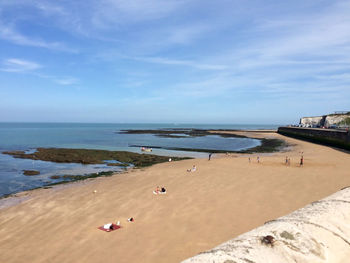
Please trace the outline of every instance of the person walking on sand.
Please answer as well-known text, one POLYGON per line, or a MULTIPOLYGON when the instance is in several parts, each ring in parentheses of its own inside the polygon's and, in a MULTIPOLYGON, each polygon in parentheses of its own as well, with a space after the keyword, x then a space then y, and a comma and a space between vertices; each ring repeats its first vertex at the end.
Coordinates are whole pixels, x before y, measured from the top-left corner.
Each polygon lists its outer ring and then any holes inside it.
POLYGON ((212 160, 211 159, 212 153, 209 153, 208 161, 212 160))
POLYGON ((260 159, 258 155, 257 158, 257 162, 260 163, 260 159))
POLYGON ((303 156, 301 156, 300 162, 300 166, 303 166, 303 156))

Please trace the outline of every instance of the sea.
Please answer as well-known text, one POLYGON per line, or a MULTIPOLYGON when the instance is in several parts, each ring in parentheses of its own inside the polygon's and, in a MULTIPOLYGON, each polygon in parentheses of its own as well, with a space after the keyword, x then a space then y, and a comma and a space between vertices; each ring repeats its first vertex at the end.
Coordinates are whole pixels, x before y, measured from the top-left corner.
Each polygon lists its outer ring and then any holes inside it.
POLYGON ((259 140, 247 138, 226 138, 214 135, 199 137, 179 137, 173 136, 169 138, 160 137, 152 134, 121 134, 120 131, 125 130, 174 129, 186 128, 203 129, 241 129, 245 130, 262 129, 277 129, 278 125, 248 125, 226 124, 219 125, 207 124, 135 124, 69 123, 0 123, 0 198, 16 193, 50 185, 68 179, 62 179, 63 175, 82 175, 110 171, 122 171, 123 167, 107 166, 108 159, 105 164, 89 165, 70 163, 58 163, 36 160, 15 158, 2 152, 17 150, 29 152, 35 152, 37 148, 41 147, 97 149, 119 151, 126 151, 142 153, 140 147, 133 147, 133 145, 156 146, 150 154, 169 156, 182 156, 198 158, 207 157, 209 153, 167 150, 163 148, 180 148, 203 149, 211 149, 215 150, 234 151, 246 149, 261 145, 259 140), (23 174, 23 170, 37 170, 41 174, 34 176, 27 176, 23 174), (53 179, 52 176, 61 176, 59 179, 53 179))

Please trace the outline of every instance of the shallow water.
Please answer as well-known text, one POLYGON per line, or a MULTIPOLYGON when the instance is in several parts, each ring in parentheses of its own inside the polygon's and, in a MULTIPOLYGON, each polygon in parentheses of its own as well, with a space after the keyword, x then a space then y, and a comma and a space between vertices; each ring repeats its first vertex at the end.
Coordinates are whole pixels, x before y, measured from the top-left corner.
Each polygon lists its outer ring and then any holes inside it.
MULTIPOLYGON (((211 149, 233 151, 254 147, 260 144, 259 140, 244 138, 224 138, 216 135, 200 137, 176 138, 169 138, 161 137, 150 134, 119 134, 118 131, 126 129, 194 128, 201 129, 276 129, 277 125, 223 125, 161 124, 90 124, 68 123, 0 123, 0 152, 14 150, 34 151, 39 147, 77 148, 128 151, 141 153, 140 147, 129 147, 135 145, 203 149, 211 149)), ((0 196, 40 187, 64 179, 51 179, 50 176, 57 175, 84 175, 104 171, 121 171, 122 168, 104 165, 87 165, 67 163, 58 163, 14 158, 8 155, 0 154, 0 196), (39 170, 41 175, 33 176, 23 176, 23 170, 39 170)), ((207 153, 176 151, 166 150, 161 149, 153 149, 152 154, 172 156, 207 157, 207 153)))

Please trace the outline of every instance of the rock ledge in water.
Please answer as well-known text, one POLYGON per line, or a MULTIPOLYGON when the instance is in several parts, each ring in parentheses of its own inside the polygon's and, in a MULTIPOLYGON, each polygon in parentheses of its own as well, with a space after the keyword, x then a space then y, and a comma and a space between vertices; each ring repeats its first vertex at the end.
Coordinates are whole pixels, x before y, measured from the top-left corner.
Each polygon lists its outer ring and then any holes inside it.
POLYGON ((34 170, 23 170, 23 174, 27 176, 32 176, 41 174, 39 173, 41 172, 34 170))

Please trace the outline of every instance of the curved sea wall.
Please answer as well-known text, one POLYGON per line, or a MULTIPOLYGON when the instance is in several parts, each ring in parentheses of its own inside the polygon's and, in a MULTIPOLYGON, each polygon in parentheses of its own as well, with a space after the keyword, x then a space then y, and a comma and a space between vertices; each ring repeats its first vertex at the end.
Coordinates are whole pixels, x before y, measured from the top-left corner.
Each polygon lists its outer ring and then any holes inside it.
POLYGON ((207 252, 203 252, 198 255, 184 261, 182 263, 198 263, 202 262, 219 263, 300 263, 308 263, 312 262, 323 263, 341 263, 348 262, 350 257, 350 188, 346 188, 326 198, 315 202, 290 214, 265 223, 264 225, 220 245, 207 252))
POLYGON ((305 140, 310 141, 316 143, 337 147, 345 149, 350 150, 350 131, 342 130, 325 129, 311 128, 289 127, 278 127, 278 133, 283 135, 305 140))

